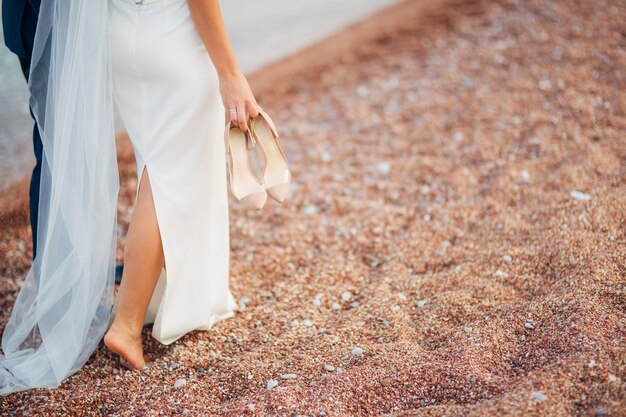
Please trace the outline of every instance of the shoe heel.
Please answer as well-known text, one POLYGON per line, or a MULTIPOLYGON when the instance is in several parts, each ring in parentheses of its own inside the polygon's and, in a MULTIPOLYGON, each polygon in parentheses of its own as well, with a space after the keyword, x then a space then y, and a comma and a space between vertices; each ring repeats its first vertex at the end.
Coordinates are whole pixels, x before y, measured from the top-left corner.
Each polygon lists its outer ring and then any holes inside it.
POLYGON ((267 194, 262 183, 256 177, 252 172, 250 168, 250 162, 248 150, 249 146, 253 144, 250 134, 244 134, 239 128, 231 127, 230 123, 226 126, 225 137, 225 142, 227 158, 228 172, 230 179, 230 190, 233 196, 245 206, 257 209, 261 209, 264 205, 267 198, 267 194))
POLYGON ((263 181, 268 195, 278 203, 282 203, 287 196, 291 179, 291 173, 288 166, 288 162, 278 139, 278 134, 272 121, 268 114, 260 110, 259 115, 252 119, 250 127, 257 142, 265 155, 266 162, 263 177, 263 181))

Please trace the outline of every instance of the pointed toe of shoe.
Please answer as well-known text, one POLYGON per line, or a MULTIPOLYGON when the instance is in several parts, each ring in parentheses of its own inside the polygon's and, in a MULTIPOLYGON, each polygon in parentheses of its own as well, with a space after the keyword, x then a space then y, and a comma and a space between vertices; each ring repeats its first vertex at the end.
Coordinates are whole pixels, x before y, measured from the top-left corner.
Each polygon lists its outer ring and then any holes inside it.
POLYGON ((268 189, 267 190, 267 194, 278 203, 282 203, 285 199, 288 193, 289 189, 289 183, 282 183, 284 184, 279 184, 268 189))
POLYGON ((265 192, 258 192, 246 196, 241 199, 241 203, 248 207, 259 209, 263 208, 266 202, 268 194, 265 192))

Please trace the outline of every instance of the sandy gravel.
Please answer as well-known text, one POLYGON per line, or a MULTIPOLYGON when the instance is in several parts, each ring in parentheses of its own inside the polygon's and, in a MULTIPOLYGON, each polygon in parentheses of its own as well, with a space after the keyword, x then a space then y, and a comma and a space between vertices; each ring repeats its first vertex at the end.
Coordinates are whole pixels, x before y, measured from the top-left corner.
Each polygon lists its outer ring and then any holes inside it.
MULTIPOLYGON (((291 193, 284 205, 271 204, 261 212, 247 211, 231 200, 232 289, 241 306, 234 317, 219 323, 209 332, 194 332, 169 347, 160 346, 145 329, 147 356, 157 362, 146 374, 118 369, 103 344, 84 368, 56 390, 34 390, 0 399, 0 415, 23 415, 414 416, 626 416, 626 26, 626 3, 619 1, 529 0, 455 1, 447 2, 408 2, 386 14, 384 31, 327 61, 318 48, 304 53, 312 64, 274 81, 274 88, 259 88, 259 101, 275 119, 295 177, 291 193)), ((5 200, 2 219, 0 284, 3 327, 30 258, 25 214, 5 200)), ((121 149, 123 189, 120 205, 121 234, 125 229, 136 185, 131 152, 121 149)), ((267 72, 256 80, 272 78, 267 72)))

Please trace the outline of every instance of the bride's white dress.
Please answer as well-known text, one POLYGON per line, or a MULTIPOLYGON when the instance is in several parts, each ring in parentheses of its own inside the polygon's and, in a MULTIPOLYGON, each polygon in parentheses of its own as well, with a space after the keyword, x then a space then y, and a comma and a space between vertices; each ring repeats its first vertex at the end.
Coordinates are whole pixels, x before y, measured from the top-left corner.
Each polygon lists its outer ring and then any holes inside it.
POLYGON ((225 152, 223 138, 225 115, 216 70, 193 23, 186 0, 110 0, 109 24, 112 58, 113 82, 113 100, 132 143, 137 161, 138 185, 147 171, 152 190, 156 214, 163 245, 165 263, 144 322, 153 323, 152 336, 163 344, 169 344, 193 330, 208 330, 218 321, 233 316, 237 305, 229 288, 229 220, 225 152))

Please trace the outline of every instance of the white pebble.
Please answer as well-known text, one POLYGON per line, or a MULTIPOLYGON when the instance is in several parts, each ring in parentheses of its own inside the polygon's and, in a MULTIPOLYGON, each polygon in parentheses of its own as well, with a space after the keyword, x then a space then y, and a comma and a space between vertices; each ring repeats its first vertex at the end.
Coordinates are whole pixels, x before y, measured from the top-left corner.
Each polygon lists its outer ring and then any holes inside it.
POLYGON ((294 379, 298 376, 295 374, 282 374, 281 377, 283 379, 294 379))
POLYGON ((535 391, 531 393, 531 397, 532 397, 538 401, 538 402, 542 402, 546 400, 547 398, 545 395, 540 392, 537 392, 535 391))
POLYGON ((271 380, 268 380, 266 385, 266 389, 271 389, 277 386, 278 385, 278 381, 273 379, 269 379, 271 380))
POLYGON ((420 300, 417 302, 417 306, 420 308, 425 308, 423 307, 427 304, 428 300, 424 299, 425 300, 420 300))
POLYGON ((544 91, 550 89, 551 87, 551 83, 549 79, 545 78, 543 78, 539 83, 539 88, 544 91))
POLYGON ((331 307, 334 310, 340 310, 342 308, 340 304, 336 303, 333 303, 331 307))
POLYGON ((581 192, 576 190, 572 190, 569 194, 571 198, 581 201, 587 201, 591 199, 591 195, 587 193, 581 192))
POLYGON ((356 90, 357 95, 362 98, 364 98, 368 96, 369 94, 369 89, 367 86, 363 85, 359 85, 356 90))
POLYGON ((344 301, 349 301, 351 299, 352 295, 349 291, 343 291, 341 295, 341 299, 344 301))
POLYGON ((379 172, 383 174, 387 174, 389 173, 391 168, 391 164, 388 162, 380 162, 376 164, 376 168, 379 172))
POLYGON ((354 355, 361 355, 363 353, 363 349, 359 347, 356 347, 352 349, 351 354, 354 355))
POLYGON ((186 379, 179 379, 175 382, 174 387, 175 388, 179 388, 186 384, 186 379))
POLYGON ((303 325, 307 327, 309 327, 313 326, 313 322, 310 320, 307 319, 303 321, 303 325))
POLYGON ((522 181, 527 183, 530 182, 530 175, 528 171, 524 170, 523 170, 519 173, 522 180, 522 181))
POLYGON ((324 368, 325 370, 330 372, 335 371, 335 367, 331 365, 326 364, 325 366, 324 364, 324 368))
POLYGON ((315 214, 318 210, 316 205, 312 204, 307 204, 303 209, 303 214, 307 215, 311 215, 315 214))
POLYGON ((500 270, 498 270, 495 272, 495 276, 500 277, 508 277, 508 273, 505 272, 500 270))

